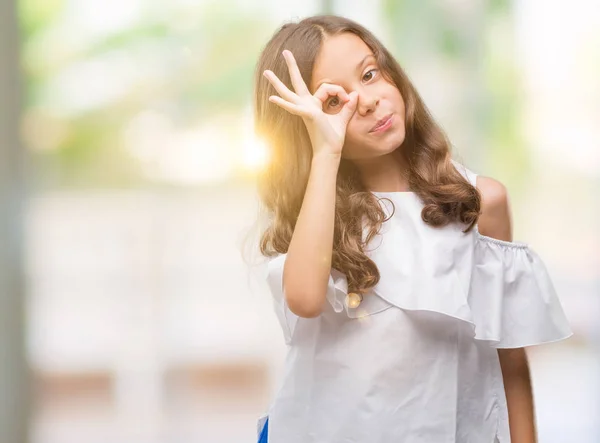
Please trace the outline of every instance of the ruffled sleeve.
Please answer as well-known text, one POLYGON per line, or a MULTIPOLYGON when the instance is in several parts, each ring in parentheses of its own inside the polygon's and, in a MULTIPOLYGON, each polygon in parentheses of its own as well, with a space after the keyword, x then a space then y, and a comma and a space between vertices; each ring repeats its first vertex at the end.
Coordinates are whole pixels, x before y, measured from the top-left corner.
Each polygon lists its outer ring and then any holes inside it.
MULTIPOLYGON (((277 316, 283 330, 285 341, 287 344, 291 343, 299 317, 290 310, 285 299, 283 287, 283 269, 287 254, 280 254, 270 259, 268 263, 266 280, 274 300, 274 305, 277 316)), ((346 305, 345 301, 348 289, 347 284, 347 279, 344 273, 332 268, 330 273, 326 297, 328 303, 336 313, 342 312, 346 305)))
POLYGON ((469 303, 472 313, 476 339, 491 341, 495 348, 516 348, 552 342, 568 338, 572 333, 548 272, 540 257, 526 243, 507 242, 491 238, 476 232, 471 281, 469 293, 469 303))

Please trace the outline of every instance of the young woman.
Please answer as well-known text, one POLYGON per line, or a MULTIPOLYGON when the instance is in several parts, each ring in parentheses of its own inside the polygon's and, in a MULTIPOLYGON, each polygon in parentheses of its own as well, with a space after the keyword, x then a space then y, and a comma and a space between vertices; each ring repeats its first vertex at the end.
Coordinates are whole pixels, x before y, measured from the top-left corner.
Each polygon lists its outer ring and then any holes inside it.
POLYGON ((270 161, 261 178, 259 192, 271 221, 260 242, 261 253, 269 258, 267 279, 289 350, 281 386, 265 417, 259 421, 259 439, 273 443, 456 443, 535 442, 534 412, 528 366, 524 347, 566 338, 572 334, 544 265, 529 245, 512 242, 509 204, 505 186, 491 178, 478 176, 451 158, 450 145, 400 66, 373 34, 355 22, 336 16, 318 16, 282 26, 267 44, 258 61, 254 104, 257 131, 270 148, 270 161))

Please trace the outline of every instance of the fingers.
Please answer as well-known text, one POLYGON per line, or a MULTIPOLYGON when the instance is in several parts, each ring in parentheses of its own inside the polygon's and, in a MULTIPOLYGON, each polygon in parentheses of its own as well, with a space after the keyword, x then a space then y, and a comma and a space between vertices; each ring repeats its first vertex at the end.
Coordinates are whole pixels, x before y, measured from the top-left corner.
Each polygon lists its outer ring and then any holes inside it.
POLYGON ((265 70, 263 74, 267 79, 273 86, 280 95, 282 97, 286 100, 290 102, 294 102, 297 96, 291 91, 287 87, 273 72, 269 70, 265 70))
MULTIPOLYGON (((342 110, 349 112, 346 105, 350 102, 351 98, 341 86, 328 83, 322 83, 314 95, 310 93, 303 79, 293 54, 288 50, 284 50, 283 54, 289 71, 291 82, 295 92, 291 91, 271 70, 265 70, 263 74, 279 94, 279 96, 274 95, 269 97, 269 101, 295 115, 309 118, 313 118, 316 114, 324 111, 329 114, 335 114, 342 110), (327 101, 332 97, 337 97, 335 103, 327 101), (320 101, 315 102, 315 98, 320 101)), ((351 107, 350 118, 354 111, 356 102, 351 107)))
POLYGON ((293 103, 288 102, 284 100, 278 96, 270 96, 269 101, 277 105, 291 113, 303 117, 309 117, 308 113, 300 106, 293 103))
POLYGON ((358 94, 355 90, 348 95, 348 102, 344 106, 342 110, 342 116, 347 123, 355 113, 358 101, 358 94))
POLYGON ((344 102, 348 101, 349 97, 345 90, 341 86, 327 83, 323 83, 317 90, 314 95, 317 98, 322 102, 324 102, 331 96, 339 96, 340 100, 344 102))
POLYGON ((305 95, 310 94, 308 89, 302 77, 293 54, 288 50, 284 50, 283 55, 286 61, 288 68, 293 87, 297 94, 301 95, 305 95))

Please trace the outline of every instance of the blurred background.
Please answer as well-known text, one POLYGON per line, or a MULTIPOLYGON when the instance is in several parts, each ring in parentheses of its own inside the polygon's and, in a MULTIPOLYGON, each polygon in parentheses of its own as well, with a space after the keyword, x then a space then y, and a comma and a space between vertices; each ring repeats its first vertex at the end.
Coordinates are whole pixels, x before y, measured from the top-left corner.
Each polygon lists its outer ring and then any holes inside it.
POLYGON ((399 60, 452 140, 456 158, 478 173, 499 179, 508 187, 513 208, 515 240, 528 242, 545 260, 576 336, 562 343, 530 348, 540 443, 600 442, 600 122, 600 2, 591 0, 449 0, 218 0, 0 0, 0 443, 184 443, 188 442, 235 443, 256 441, 256 419, 265 411, 277 385, 286 347, 258 268, 243 262, 243 240, 256 237, 257 202, 253 178, 266 157, 252 131, 251 96, 253 68, 262 47, 280 24, 316 13, 335 13, 355 19, 373 31, 399 60))

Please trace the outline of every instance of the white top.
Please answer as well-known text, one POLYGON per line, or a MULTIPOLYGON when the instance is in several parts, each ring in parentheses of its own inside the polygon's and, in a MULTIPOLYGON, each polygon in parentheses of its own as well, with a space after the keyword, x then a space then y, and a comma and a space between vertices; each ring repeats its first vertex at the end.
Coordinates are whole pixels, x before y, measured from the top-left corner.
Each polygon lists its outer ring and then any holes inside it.
MULTIPOLYGON (((332 268, 324 312, 316 318, 301 318, 292 313, 286 304, 282 289, 282 275, 286 253, 271 259, 268 264, 267 280, 275 302, 276 312, 289 348, 281 386, 269 410, 269 443, 423 443, 510 442, 507 408, 497 348, 517 348, 565 339, 572 334, 544 264, 527 244, 502 241, 481 235, 476 229, 464 234, 459 223, 436 229, 421 220, 422 201, 412 192, 373 192, 378 198, 388 215, 395 205, 395 212, 369 244, 367 254, 378 266, 381 278, 356 309, 346 305, 347 281, 344 273, 332 268)), ((455 162, 458 170, 475 186, 476 175, 455 162)), ((259 433, 266 416, 258 422, 259 433)))

